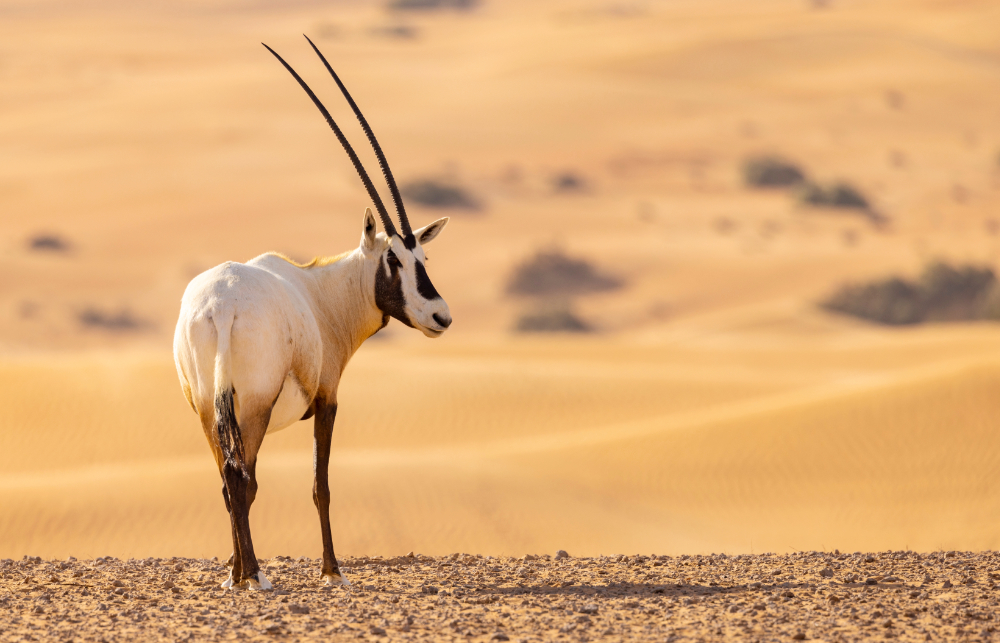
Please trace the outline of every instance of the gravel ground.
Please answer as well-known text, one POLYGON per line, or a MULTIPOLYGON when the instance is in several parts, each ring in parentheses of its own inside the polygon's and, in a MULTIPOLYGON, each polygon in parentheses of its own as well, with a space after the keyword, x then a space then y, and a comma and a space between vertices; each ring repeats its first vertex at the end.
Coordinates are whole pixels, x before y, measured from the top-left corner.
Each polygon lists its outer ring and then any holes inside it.
POLYGON ((238 638, 249 640, 369 639, 374 640, 567 641, 788 640, 865 640, 894 637, 903 640, 989 640, 994 638, 1000 553, 935 552, 829 553, 809 552, 789 555, 615 556, 576 558, 559 551, 555 556, 495 557, 473 555, 348 558, 341 565, 353 586, 328 588, 319 583, 319 561, 278 557, 261 562, 275 589, 265 592, 220 589, 228 569, 216 560, 172 559, 44 561, 38 558, 0 561, 0 641, 144 640, 191 641, 238 638))

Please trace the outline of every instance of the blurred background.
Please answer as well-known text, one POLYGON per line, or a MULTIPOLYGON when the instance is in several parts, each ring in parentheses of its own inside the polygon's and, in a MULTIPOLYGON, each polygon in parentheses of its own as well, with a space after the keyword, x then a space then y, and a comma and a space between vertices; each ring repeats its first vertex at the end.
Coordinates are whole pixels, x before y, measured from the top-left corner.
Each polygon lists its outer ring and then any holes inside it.
MULTIPOLYGON (((102 2, 2 0, 0 17, 0 556, 228 556, 231 543, 219 480, 196 418, 181 395, 169 350, 181 295, 190 278, 215 264, 277 250, 299 261, 356 247, 369 198, 314 105, 259 42, 273 46, 318 91, 374 175, 378 166, 344 100, 300 34, 309 33, 344 80, 375 130, 400 183, 414 226, 450 215, 451 225, 428 249, 430 276, 451 307, 456 323, 436 342, 393 322, 354 357, 341 388, 331 473, 336 551, 345 555, 552 552, 579 554, 998 548, 1000 541, 1000 291, 995 274, 1000 253, 1000 4, 984 0, 397 0, 102 2)), ((311 494, 311 421, 267 437, 259 459, 260 491, 251 516, 258 555, 319 555, 322 549, 311 494)))

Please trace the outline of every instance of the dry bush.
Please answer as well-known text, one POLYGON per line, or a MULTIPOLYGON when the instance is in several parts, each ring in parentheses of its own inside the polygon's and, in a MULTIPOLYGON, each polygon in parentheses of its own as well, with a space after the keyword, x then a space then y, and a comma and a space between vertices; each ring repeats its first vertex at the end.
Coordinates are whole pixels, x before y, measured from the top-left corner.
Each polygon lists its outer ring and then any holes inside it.
POLYGON ((539 251, 534 257, 516 267, 508 281, 506 292, 511 295, 541 297, 569 297, 614 290, 623 287, 625 281, 615 276, 601 273, 587 260, 568 257, 559 250, 539 251))
POLYGON ((743 165, 743 175, 745 183, 750 187, 761 188, 791 187, 802 183, 805 179, 805 173, 795 164, 779 157, 770 156, 748 158, 743 165))
POLYGON ((137 331, 147 327, 149 323, 136 317, 128 309, 113 313, 90 307, 77 314, 77 319, 84 327, 116 332, 137 331))
POLYGON ((389 9, 400 10, 426 10, 449 9, 470 9, 476 6, 478 0, 391 0, 388 5, 389 9))
POLYGON ((1000 288, 992 268, 973 266, 954 267, 939 261, 928 265, 917 281, 910 281, 897 277, 860 284, 851 284, 842 287, 821 305, 824 309, 888 325, 906 325, 937 321, 1000 320, 1000 288))
POLYGON ((67 240, 55 234, 39 234, 32 237, 28 240, 28 248, 33 251, 64 252, 68 252, 71 246, 67 240))
POLYGON ((588 332, 593 329, 575 314, 568 303, 556 303, 558 304, 542 305, 522 312, 516 321, 515 332, 588 332))
POLYGON ((837 183, 826 186, 819 185, 811 182, 806 182, 798 192, 799 201, 804 204, 819 207, 825 207, 851 209, 870 211, 871 209, 869 202, 859 190, 847 183, 837 183))
POLYGON ((558 192, 578 192, 586 190, 588 185, 586 180, 579 174, 570 171, 566 171, 555 175, 552 179, 553 188, 558 192))
POLYGON ((476 199, 471 196, 466 190, 456 185, 431 179, 426 179, 408 183, 401 187, 402 196, 408 199, 426 207, 444 209, 455 209, 478 210, 480 206, 476 199))

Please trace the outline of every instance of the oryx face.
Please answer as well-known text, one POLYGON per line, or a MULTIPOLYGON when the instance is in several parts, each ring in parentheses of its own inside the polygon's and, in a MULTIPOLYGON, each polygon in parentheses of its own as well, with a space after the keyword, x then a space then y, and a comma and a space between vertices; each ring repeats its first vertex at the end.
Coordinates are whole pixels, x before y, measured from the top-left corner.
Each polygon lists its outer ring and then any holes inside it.
MULTIPOLYGON (((388 237, 388 241, 380 255, 375 277, 375 302, 384 315, 393 317, 409 326, 420 330, 428 337, 439 337, 451 324, 452 320, 448 306, 431 281, 427 271, 427 259, 423 246, 435 238, 448 222, 448 218, 443 218, 415 231, 407 240, 395 234, 388 237)), ((366 212, 366 237, 370 226, 374 229, 374 218, 366 212)), ((371 247, 376 247, 373 238, 371 247)))

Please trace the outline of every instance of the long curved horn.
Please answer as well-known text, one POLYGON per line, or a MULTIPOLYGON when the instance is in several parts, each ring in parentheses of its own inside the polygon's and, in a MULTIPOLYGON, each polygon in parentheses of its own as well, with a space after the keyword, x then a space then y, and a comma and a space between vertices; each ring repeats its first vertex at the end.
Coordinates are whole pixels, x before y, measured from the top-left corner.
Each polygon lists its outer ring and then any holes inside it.
POLYGON ((368 192, 378 212, 386 233, 390 237, 394 235, 399 236, 385 206, 371 180, 354 150, 328 111, 311 89, 285 60, 266 44, 260 43, 266 47, 291 74, 310 97, 324 117, 348 155, 368 192))
POLYGON ((411 241, 412 231, 408 220, 400 193, 385 156, 370 126, 346 88, 324 56, 307 35, 303 34, 337 84, 352 109, 368 138, 377 157, 381 169, 389 188, 396 207, 403 234, 404 241, 408 243, 411 241))

